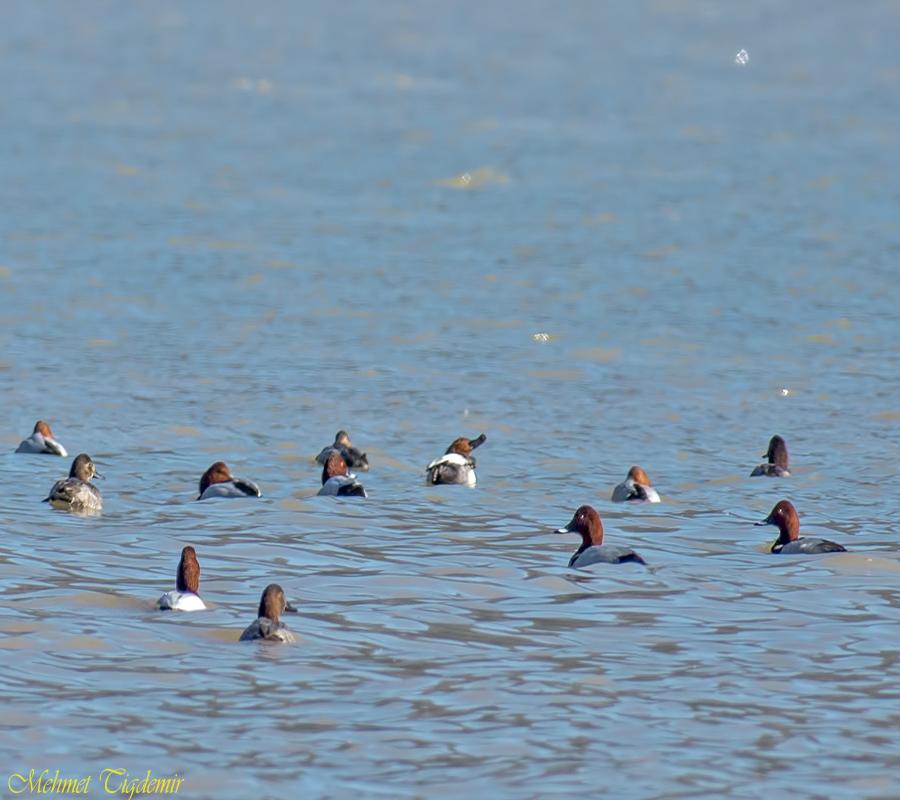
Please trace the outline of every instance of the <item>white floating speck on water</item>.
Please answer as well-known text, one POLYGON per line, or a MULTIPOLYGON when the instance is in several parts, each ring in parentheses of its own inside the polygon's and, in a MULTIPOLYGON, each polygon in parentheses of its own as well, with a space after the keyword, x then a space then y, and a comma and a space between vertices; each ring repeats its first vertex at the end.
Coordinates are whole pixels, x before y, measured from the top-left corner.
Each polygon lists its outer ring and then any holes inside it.
POLYGON ((787 396, 789 394, 789 390, 785 388, 786 389, 782 389, 782 394, 783 396, 787 396))
POLYGON ((742 49, 735 57, 735 63, 739 65, 746 65, 749 61, 749 56, 746 50, 742 49))

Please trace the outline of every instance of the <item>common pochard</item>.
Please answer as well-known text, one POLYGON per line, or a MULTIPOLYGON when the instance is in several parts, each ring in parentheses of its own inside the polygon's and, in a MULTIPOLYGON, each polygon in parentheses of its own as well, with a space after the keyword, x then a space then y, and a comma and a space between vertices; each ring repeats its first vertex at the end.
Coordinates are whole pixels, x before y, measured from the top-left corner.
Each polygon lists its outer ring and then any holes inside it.
POLYGON ((200 569, 195 550, 192 546, 184 546, 178 565, 176 576, 176 590, 168 592, 160 598, 157 605, 159 609, 168 610, 193 611, 207 609, 206 605, 199 596, 199 587, 200 569))
POLYGON ((93 478, 104 478, 96 470, 94 463, 89 455, 82 453, 75 458, 70 468, 69 477, 56 482, 52 488, 49 495, 43 502, 48 502, 56 508, 77 511, 99 511, 102 507, 102 501, 100 491, 89 481, 93 478))
POLYGON ((795 508, 789 500, 781 500, 774 507, 768 516, 762 522, 754 523, 758 526, 767 525, 776 526, 779 530, 779 536, 769 551, 773 553, 796 554, 817 554, 833 552, 845 552, 846 548, 829 540, 815 538, 799 537, 800 525, 798 515, 795 508))
POLYGON ((628 562, 647 563, 630 548, 620 545, 603 544, 603 526, 599 516, 595 509, 586 504, 577 509, 572 519, 566 527, 556 530, 556 534, 577 533, 582 537, 582 544, 569 560, 568 567, 579 568, 598 563, 618 564, 628 562))
POLYGON ((280 620, 280 615, 285 612, 296 612, 296 609, 287 602, 282 588, 276 584, 270 584, 264 591, 261 598, 258 611, 258 618, 246 628, 240 637, 240 641, 259 640, 279 641, 286 643, 295 643, 295 638, 291 631, 280 620))

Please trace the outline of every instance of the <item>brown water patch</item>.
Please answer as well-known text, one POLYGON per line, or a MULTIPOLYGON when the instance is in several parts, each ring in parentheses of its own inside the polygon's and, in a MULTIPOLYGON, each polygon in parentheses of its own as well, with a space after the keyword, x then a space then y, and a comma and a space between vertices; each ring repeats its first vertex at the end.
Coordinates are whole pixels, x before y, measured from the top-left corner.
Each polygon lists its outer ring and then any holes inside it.
POLYGON ((622 352, 620 348, 588 347, 590 348, 582 348, 571 351, 570 356, 575 359, 580 359, 593 361, 599 363, 608 363, 616 359, 622 352))
POLYGON ((442 179, 438 179, 433 182, 437 185, 448 186, 453 188, 467 190, 477 189, 492 183, 499 183, 503 184, 511 182, 509 176, 499 173, 488 167, 483 167, 470 172, 465 172, 450 178, 442 179))

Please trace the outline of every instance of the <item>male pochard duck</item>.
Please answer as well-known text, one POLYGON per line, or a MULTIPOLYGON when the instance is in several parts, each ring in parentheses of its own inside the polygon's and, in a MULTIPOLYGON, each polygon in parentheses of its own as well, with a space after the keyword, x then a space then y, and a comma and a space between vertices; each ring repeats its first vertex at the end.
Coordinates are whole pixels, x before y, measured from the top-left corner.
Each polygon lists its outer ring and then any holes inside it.
POLYGON ((477 484, 475 472, 476 460, 470 453, 487 439, 484 433, 475 439, 468 439, 464 437, 457 438, 448 448, 444 455, 430 463, 426 468, 426 482, 433 485, 442 484, 458 484, 473 487, 477 484))
POLYGON ((795 508, 789 500, 781 500, 774 507, 768 516, 763 520, 754 525, 773 525, 779 528, 779 537, 772 546, 770 552, 774 553, 795 554, 817 554, 833 552, 845 552, 846 548, 841 545, 828 540, 813 538, 799 537, 800 522, 795 508))
POLYGON ((611 497, 613 502, 638 501, 653 503, 660 503, 659 494, 654 490, 648 477, 642 468, 638 466, 632 466, 624 482, 616 486, 611 497))
POLYGON ((196 555, 195 549, 191 546, 184 546, 176 573, 176 590, 168 592, 161 597, 157 604, 158 608, 164 610, 173 610, 188 611, 203 610, 207 608, 198 593, 199 589, 200 567, 196 555))
POLYGON ((203 500, 216 497, 238 498, 243 497, 261 497, 260 488, 252 481, 235 477, 230 472, 229 468, 224 462, 218 461, 211 465, 200 479, 200 494, 197 500, 203 500))
POLYGON ((316 458, 317 462, 324 466, 331 452, 336 451, 340 454, 349 469, 356 469, 362 471, 369 471, 369 464, 367 458, 367 454, 362 452, 353 446, 346 431, 340 430, 336 434, 334 443, 325 447, 316 458))
POLYGON ((556 534, 577 533, 582 536, 582 545, 573 555, 568 563, 570 568, 580 568, 596 563, 605 563, 616 564, 628 562, 635 562, 646 565, 645 561, 630 548, 619 545, 603 544, 603 527, 599 516, 595 509, 585 504, 578 509, 566 527, 556 530, 556 534))
POLYGON ((70 468, 69 477, 56 482, 52 488, 49 495, 43 502, 49 502, 56 508, 79 511, 99 511, 102 507, 102 500, 99 490, 89 481, 93 478, 104 478, 96 470, 94 463, 89 455, 82 453, 75 458, 70 468))
POLYGON ((321 496, 354 496, 367 497, 364 487, 356 481, 356 476, 348 472, 347 466, 339 452, 332 450, 325 463, 322 474, 322 487, 317 494, 321 496))
POLYGON ((286 601, 282 588, 276 584, 270 584, 263 592, 259 606, 257 619, 246 628, 240 637, 240 641, 245 641, 262 639, 287 643, 294 643, 295 639, 290 630, 279 620, 281 613, 298 611, 286 601))
POLYGON ((32 435, 21 442, 15 452, 20 453, 33 453, 48 454, 66 457, 67 453, 64 447, 54 439, 49 426, 45 421, 39 420, 35 425, 32 435))
POLYGON ((761 476, 778 477, 789 477, 788 463, 789 461, 787 448, 784 439, 778 435, 774 435, 770 440, 767 451, 763 456, 768 462, 756 467, 751 473, 751 477, 761 476))

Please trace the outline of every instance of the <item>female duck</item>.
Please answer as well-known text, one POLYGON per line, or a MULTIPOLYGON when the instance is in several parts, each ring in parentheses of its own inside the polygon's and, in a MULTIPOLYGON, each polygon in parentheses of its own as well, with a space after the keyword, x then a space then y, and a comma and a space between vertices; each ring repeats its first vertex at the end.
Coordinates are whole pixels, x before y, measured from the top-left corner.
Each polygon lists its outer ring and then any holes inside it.
POLYGON ((20 453, 33 453, 48 454, 66 457, 67 453, 64 447, 54 439, 49 426, 45 421, 39 420, 35 425, 32 435, 21 442, 15 452, 20 453))
POLYGON ((183 548, 176 575, 176 590, 168 592, 161 597, 157 605, 159 609, 187 611, 203 610, 207 608, 198 593, 199 587, 200 569, 195 550, 191 545, 183 548))
POLYGON ((282 612, 296 612, 296 608, 287 603, 282 588, 276 584, 271 584, 263 591, 258 611, 258 618, 246 628, 240 637, 240 641, 246 641, 262 639, 287 643, 294 643, 295 639, 291 631, 279 619, 282 612))
POLYGON ((430 463, 426 468, 426 482, 431 485, 444 484, 459 484, 473 487, 477 484, 475 472, 476 464, 475 458, 471 455, 471 451, 481 445, 487 439, 484 433, 475 439, 470 440, 464 437, 457 438, 448 448, 444 455, 430 463))
POLYGON ((772 546, 770 552, 774 553, 797 554, 818 554, 832 552, 845 552, 846 548, 841 545, 828 540, 813 538, 799 537, 800 524, 796 510, 790 501, 782 500, 775 505, 768 517, 755 525, 773 525, 779 528, 779 537, 772 546))
POLYGON ((632 466, 624 482, 616 486, 611 497, 613 502, 638 501, 653 503, 660 503, 659 494, 654 490, 650 481, 643 469, 638 466, 632 466))
POLYGON ((235 477, 224 462, 219 461, 210 466, 200 479, 200 494, 197 500, 203 500, 216 497, 226 497, 230 498, 243 497, 261 497, 260 488, 252 481, 235 477))
POLYGON ((761 476, 778 477, 789 477, 791 473, 789 472, 788 467, 789 458, 785 441, 781 436, 775 435, 770 440, 766 454, 763 457, 767 458, 767 462, 756 467, 751 473, 751 477, 761 476))
POLYGON ((90 482, 91 478, 103 478, 97 471, 89 455, 82 453, 75 458, 71 467, 68 478, 56 482, 52 488, 49 495, 43 502, 49 502, 56 508, 79 511, 99 511, 102 507, 102 500, 99 490, 90 482))
POLYGON ((605 563, 616 564, 628 562, 647 563, 636 553, 626 546, 603 544, 603 526, 598 514, 592 506, 584 505, 578 509, 566 527, 560 529, 554 532, 560 534, 573 532, 582 535, 582 545, 571 558, 568 564, 569 568, 580 568, 596 563, 605 563))
POLYGON ((322 474, 322 488, 318 491, 318 496, 354 496, 367 497, 364 487, 356 481, 356 476, 348 472, 347 466, 340 454, 333 449, 326 461, 322 474))
POLYGON ((324 466, 329 456, 332 452, 337 451, 341 456, 349 469, 355 469, 361 471, 369 471, 369 464, 367 458, 367 454, 363 453, 352 445, 349 437, 345 430, 339 430, 336 435, 334 443, 324 448, 316 458, 317 462, 324 466))

